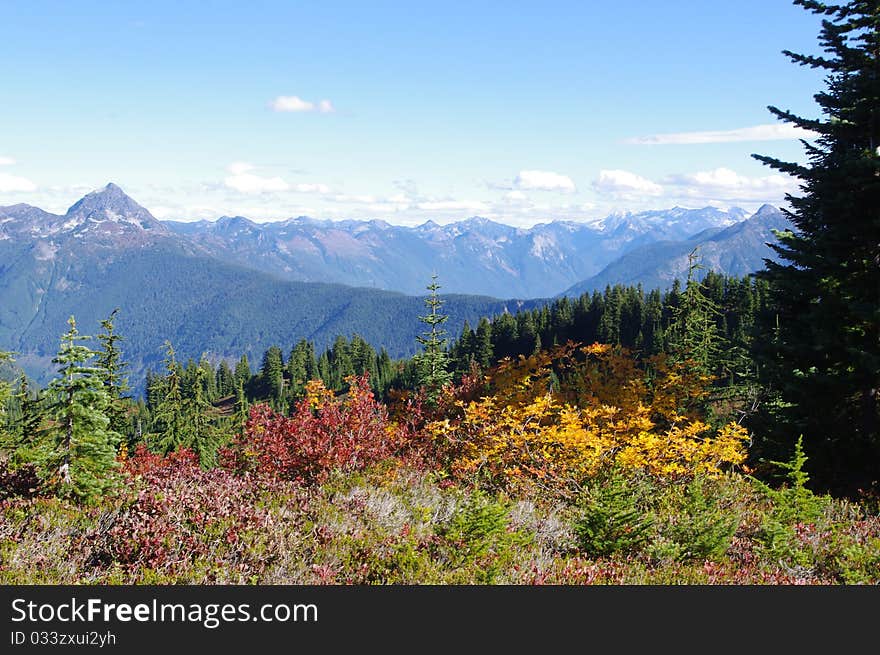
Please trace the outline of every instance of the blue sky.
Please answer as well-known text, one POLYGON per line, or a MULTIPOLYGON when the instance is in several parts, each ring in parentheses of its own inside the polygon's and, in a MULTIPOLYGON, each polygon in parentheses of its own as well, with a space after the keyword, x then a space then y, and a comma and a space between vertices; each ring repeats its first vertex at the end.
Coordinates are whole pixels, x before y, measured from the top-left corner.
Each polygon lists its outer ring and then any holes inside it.
POLYGON ((768 103, 815 117, 814 95, 822 86, 820 73, 791 64, 781 51, 817 52, 818 19, 786 0, 562 2, 173 2, 125 3, 27 0, 0 3, 4 37, 0 94, 0 205, 25 202, 61 212, 88 191, 114 181, 160 218, 191 220, 239 214, 266 221, 305 214, 321 218, 383 219, 393 223, 447 222, 477 215, 525 226, 554 219, 589 220, 617 211, 677 206, 736 205, 752 210, 764 202, 780 203, 794 183, 750 158, 753 151, 801 161, 802 148, 791 131, 768 114, 768 103))

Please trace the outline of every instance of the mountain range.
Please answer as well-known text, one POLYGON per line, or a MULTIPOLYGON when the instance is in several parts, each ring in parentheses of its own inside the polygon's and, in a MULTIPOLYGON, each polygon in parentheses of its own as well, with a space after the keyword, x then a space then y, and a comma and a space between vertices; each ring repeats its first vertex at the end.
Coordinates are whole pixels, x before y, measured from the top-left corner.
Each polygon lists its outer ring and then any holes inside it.
POLYGON ((167 338, 182 357, 236 358, 244 353, 257 360, 270 344, 288 348, 301 338, 311 339, 319 349, 330 345, 336 336, 357 334, 397 358, 415 352, 425 289, 432 273, 440 274, 450 337, 458 336, 465 319, 473 325, 482 317, 539 305, 561 293, 573 295, 618 282, 664 287, 687 271, 687 254, 698 245, 705 265, 725 273, 744 274, 761 267, 761 258, 771 256, 772 230, 788 226, 780 211, 767 205, 751 217, 741 209, 682 209, 613 215, 590 224, 557 221, 522 230, 478 217, 442 226, 430 221, 417 227, 394 226, 382 221, 323 221, 302 217, 262 225, 239 216, 190 223, 159 221, 113 183, 80 199, 62 216, 25 204, 0 207, 0 349, 16 350, 18 362, 38 380, 45 377, 69 315, 76 315, 82 333, 96 333, 99 321, 119 306, 118 330, 127 338, 126 355, 137 378, 160 365, 167 338))
MULTIPOLYGON (((417 318, 425 309, 421 298, 390 291, 316 282, 291 281, 209 256, 205 247, 174 232, 112 184, 82 199, 60 216, 23 204, 0 208, 0 349, 16 351, 17 364, 39 381, 44 380, 53 368, 51 361, 70 315, 75 315, 81 334, 96 334, 101 319, 119 306, 118 332, 126 338, 124 349, 137 385, 148 368, 159 369, 169 339, 181 358, 207 356, 214 361, 246 355, 258 365, 262 354, 271 344, 288 348, 304 337, 322 348, 329 346, 336 336, 358 334, 378 348, 384 347, 395 357, 412 354, 416 348, 415 337, 424 327, 417 318)), ((479 296, 446 295, 444 310, 450 315, 449 334, 459 334, 465 319, 475 323, 479 318, 531 305, 479 296)))
POLYGON ((294 280, 330 282, 395 290, 410 294, 422 294, 433 272, 439 274, 444 291, 500 297, 538 298, 554 296, 572 285, 596 274, 623 254, 659 240, 678 241, 710 228, 729 226, 743 220, 747 213, 735 207, 727 211, 709 207, 695 210, 681 209, 614 215, 589 224, 566 221, 543 223, 527 229, 513 227, 478 217, 442 226, 430 221, 415 227, 395 226, 383 221, 323 221, 305 217, 259 224, 240 216, 190 223, 166 221, 168 229, 199 244, 212 256, 294 280))
POLYGON ((671 287, 675 279, 683 281, 687 278, 690 253, 695 253, 697 262, 704 272, 710 270, 736 276, 747 275, 763 268, 765 259, 777 259, 767 244, 777 240, 773 231, 791 229, 792 225, 782 212, 766 203, 752 217, 724 228, 718 227, 706 229, 682 240, 661 240, 631 249, 608 265, 599 273, 568 288, 562 295, 577 296, 617 284, 631 285, 640 284, 646 289, 671 287))

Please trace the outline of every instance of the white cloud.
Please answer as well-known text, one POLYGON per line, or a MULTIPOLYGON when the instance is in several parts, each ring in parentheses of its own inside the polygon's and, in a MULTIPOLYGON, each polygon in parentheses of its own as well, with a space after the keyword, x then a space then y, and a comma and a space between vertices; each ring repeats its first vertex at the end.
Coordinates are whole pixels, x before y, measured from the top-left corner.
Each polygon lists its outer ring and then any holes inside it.
POLYGON ((723 131, 703 131, 660 134, 629 138, 624 141, 629 144, 650 145, 723 143, 730 142, 780 140, 797 139, 812 139, 818 137, 816 133, 798 127, 789 123, 782 124, 768 124, 723 131))
MULTIPOLYGON (((0 173, 0 193, 13 192, 31 192, 37 190, 37 185, 27 178, 6 173, 0 173)), ((6 156, 0 156, 0 166, 11 166, 17 162, 14 158, 6 156)))
POLYGON ((269 178, 251 174, 242 174, 224 178, 224 185, 241 193, 249 194, 273 192, 286 191, 290 188, 288 184, 279 177, 273 177, 269 178))
POLYGON ((514 180, 514 186, 519 189, 532 190, 556 191, 573 192, 576 190, 575 184, 570 177, 551 171, 529 170, 521 170, 514 180))
POLYGON ((180 210, 176 207, 172 207, 163 205, 152 205, 150 208, 150 213, 159 220, 171 219, 173 220, 177 218, 180 210))
POLYGON ((253 172, 257 167, 249 162, 235 162, 227 165, 227 170, 230 175, 224 179, 225 186, 240 192, 250 194, 272 192, 293 191, 301 193, 311 193, 326 194, 332 191, 328 185, 319 183, 300 183, 292 186, 279 177, 269 177, 261 176, 253 172))
POLYGON ((504 199, 512 201, 524 201, 528 199, 528 197, 523 191, 517 190, 513 190, 504 194, 504 199))
POLYGON ((343 203, 366 204, 370 204, 378 202, 378 199, 372 195, 357 195, 337 194, 331 199, 336 202, 343 203))
POLYGON ((309 193, 326 194, 331 192, 329 185, 318 183, 299 183, 292 186, 280 177, 266 177, 254 173, 256 166, 246 162, 235 162, 227 166, 227 170, 230 175, 224 179, 225 186, 244 194, 256 194, 274 192, 292 191, 300 193, 309 193))
POLYGON ((23 177, 2 173, 0 173, 0 192, 4 193, 13 192, 31 192, 37 190, 37 185, 28 179, 23 177))
POLYGON ((599 177, 593 182, 593 186, 597 192, 620 197, 641 196, 659 196, 663 194, 663 189, 659 184, 631 172, 623 170, 610 170, 604 169, 599 172, 599 177))
POLYGON ((245 162, 236 162, 229 165, 227 169, 230 175, 223 179, 225 186, 241 193, 248 194, 258 194, 262 193, 286 191, 290 189, 290 185, 279 177, 263 177, 250 172, 256 167, 245 162))
POLYGON ((663 181, 670 193, 683 197, 721 201, 746 202, 780 202, 787 193, 794 193, 798 187, 797 180, 789 176, 776 174, 759 177, 750 177, 741 175, 730 169, 721 167, 713 170, 697 172, 692 174, 682 174, 667 176, 663 181))
POLYGON ((278 96, 269 103, 269 107, 276 112, 287 112, 302 113, 306 112, 329 113, 335 112, 335 109, 330 100, 325 99, 316 103, 304 100, 297 96, 278 96))
POLYGON ((330 192, 330 187, 324 184, 316 183, 302 183, 294 186, 292 190, 302 193, 314 193, 325 194, 330 192))
POLYGON ((227 170, 230 174, 235 175, 242 175, 254 169, 255 167, 254 165, 246 162, 235 162, 227 165, 227 170))
POLYGON ((708 205, 727 206, 758 206, 764 203, 783 204, 787 193, 796 193, 798 189, 797 180, 787 175, 775 174, 757 177, 743 175, 728 168, 721 167, 715 169, 690 173, 680 173, 668 175, 656 181, 648 179, 627 171, 615 170, 602 170, 592 185, 597 193, 615 202, 616 209, 627 210, 658 209, 675 205, 695 207, 708 205))

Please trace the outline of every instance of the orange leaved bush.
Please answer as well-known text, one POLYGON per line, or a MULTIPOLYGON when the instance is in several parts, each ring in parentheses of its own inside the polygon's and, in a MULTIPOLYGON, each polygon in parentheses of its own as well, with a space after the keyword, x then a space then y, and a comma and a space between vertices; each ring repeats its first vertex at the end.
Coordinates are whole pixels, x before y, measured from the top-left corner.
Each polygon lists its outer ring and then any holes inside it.
POLYGON ((539 480, 546 484, 577 484, 603 470, 615 467, 669 477, 698 473, 717 474, 726 466, 740 464, 745 460, 748 435, 743 427, 732 422, 715 431, 699 416, 699 401, 706 396, 709 379, 698 375, 685 364, 672 364, 663 356, 639 360, 625 349, 598 344, 581 347, 570 343, 529 357, 502 363, 492 375, 489 394, 469 401, 459 401, 450 416, 430 423, 426 427, 447 454, 450 471, 458 477, 477 476, 501 484, 523 479, 539 480))

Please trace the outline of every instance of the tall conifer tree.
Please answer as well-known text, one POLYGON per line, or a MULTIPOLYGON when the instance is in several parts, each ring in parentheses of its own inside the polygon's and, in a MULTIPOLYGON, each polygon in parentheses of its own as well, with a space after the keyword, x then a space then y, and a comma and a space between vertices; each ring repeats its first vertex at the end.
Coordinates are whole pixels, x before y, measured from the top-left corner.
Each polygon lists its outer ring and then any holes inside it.
POLYGON ((130 432, 129 409, 129 400, 125 395, 130 389, 125 372, 126 364, 122 359, 122 352, 118 343, 124 339, 115 330, 115 320, 119 309, 115 308, 108 317, 100 322, 103 330, 97 337, 101 344, 101 349, 98 353, 97 359, 104 385, 110 399, 107 413, 111 421, 110 426, 113 431, 119 434, 126 435, 130 432))
POLYGON ((260 374, 260 379, 262 386, 262 391, 276 409, 280 409, 283 392, 284 377, 283 376, 284 367, 282 351, 278 346, 271 346, 264 354, 260 374))
POLYGON ((724 339, 717 328, 717 320, 721 313, 720 309, 707 294, 705 286, 697 277, 697 273, 702 267, 697 261, 697 250, 695 249, 688 255, 688 275, 685 289, 681 296, 679 305, 672 309, 672 321, 668 329, 669 350, 674 359, 681 361, 691 361, 701 375, 711 375, 715 373, 724 339))
POLYGON ((234 371, 235 383, 236 387, 241 386, 246 386, 250 381, 252 374, 248 358, 246 354, 243 354, 235 367, 234 371))
POLYGON ((59 364, 58 375, 49 385, 49 393, 53 398, 52 413, 56 425, 54 429, 54 449, 48 460, 50 479, 57 481, 60 495, 70 496, 88 502, 96 499, 113 485, 116 466, 116 449, 123 437, 111 429, 108 411, 111 399, 104 384, 103 369, 92 364, 98 353, 81 343, 92 338, 78 333, 74 316, 68 319, 69 329, 62 337, 59 351, 53 362, 59 364))
POLYGON ((185 443, 187 430, 182 383, 181 369, 175 358, 175 352, 171 343, 166 340, 166 374, 160 386, 161 396, 153 412, 155 430, 151 440, 155 447, 166 453, 174 450, 185 443))
POLYGON ((800 180, 801 195, 787 197, 792 209, 786 212, 796 230, 781 232, 773 247, 782 261, 767 261, 761 276, 769 282, 775 311, 766 321, 757 344, 766 346, 757 351, 763 379, 778 402, 765 404, 765 429, 783 428, 759 444, 767 455, 780 459, 779 451, 789 453, 801 433, 814 470, 813 479, 831 487, 853 487, 880 482, 880 278, 880 2, 873 0, 854 1, 844 4, 795 0, 795 4, 823 17, 819 41, 826 55, 812 56, 783 51, 795 63, 825 71, 826 88, 814 96, 823 116, 816 119, 804 118, 771 106, 769 110, 782 120, 818 134, 815 144, 802 140, 809 161, 803 165, 754 154, 757 159, 800 180))
POLYGON ((452 374, 449 370, 446 330, 441 326, 448 320, 448 316, 440 312, 443 302, 437 293, 441 286, 437 281, 438 276, 434 273, 430 284, 426 287, 430 294, 424 301, 429 313, 418 317, 420 321, 427 325, 429 329, 416 338, 418 342, 424 349, 417 357, 417 379, 418 385, 426 389, 430 401, 436 401, 442 387, 452 379, 452 374))
POLYGON ((197 366, 194 370, 194 381, 191 394, 183 399, 183 411, 184 427, 181 444, 189 448, 198 455, 202 467, 207 468, 215 464, 217 449, 220 444, 220 433, 214 423, 217 414, 208 397, 207 390, 209 380, 213 377, 205 367, 197 366))

